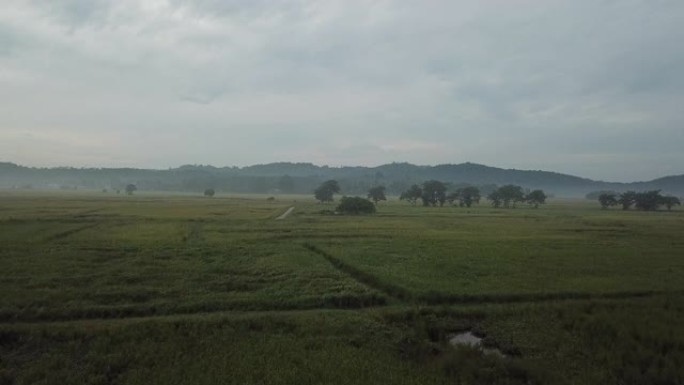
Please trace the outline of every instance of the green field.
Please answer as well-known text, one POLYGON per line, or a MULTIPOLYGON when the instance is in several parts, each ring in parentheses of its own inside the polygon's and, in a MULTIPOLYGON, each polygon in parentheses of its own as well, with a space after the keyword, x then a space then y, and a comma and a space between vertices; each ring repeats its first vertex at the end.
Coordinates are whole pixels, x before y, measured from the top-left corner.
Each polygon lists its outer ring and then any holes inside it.
POLYGON ((334 205, 320 205, 307 196, 218 196, 213 198, 145 193, 129 196, 81 192, 45 193, 0 191, 0 384, 624 384, 684 384, 684 212, 643 212, 600 209, 596 202, 555 200, 540 208, 494 209, 484 204, 471 208, 426 208, 392 200, 380 203, 376 216, 325 215, 334 205), (504 357, 448 344, 448 335, 469 329, 484 338, 484 344, 504 352, 504 357), (284 220, 275 219, 293 205, 295 210, 284 220))

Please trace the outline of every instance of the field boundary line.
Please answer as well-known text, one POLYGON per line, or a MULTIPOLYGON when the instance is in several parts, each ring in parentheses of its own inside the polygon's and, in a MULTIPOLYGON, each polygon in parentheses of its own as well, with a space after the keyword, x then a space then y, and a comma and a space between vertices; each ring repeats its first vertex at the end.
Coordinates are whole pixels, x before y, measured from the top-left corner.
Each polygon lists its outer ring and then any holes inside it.
POLYGON ((53 241, 65 238, 69 236, 91 228, 95 227, 100 223, 95 223, 93 224, 89 224, 75 228, 56 233, 49 236, 45 238, 45 241, 53 241))
POLYGON ((337 269, 359 282, 382 292, 399 300, 427 306, 452 305, 467 305, 521 303, 532 303, 552 301, 577 300, 626 299, 648 297, 669 294, 684 294, 684 290, 677 290, 673 291, 661 290, 625 291, 601 293, 564 292, 546 293, 510 294, 484 294, 480 295, 462 294, 453 294, 438 292, 430 292, 414 294, 402 287, 381 281, 375 276, 351 265, 335 257, 318 247, 308 242, 302 245, 307 249, 325 258, 337 269))
POLYGON ((409 291, 399 286, 380 281, 377 277, 353 266, 335 257, 316 246, 308 242, 303 244, 304 247, 310 251, 319 255, 326 259, 333 267, 349 276, 358 282, 380 291, 389 296, 402 301, 409 301, 413 299, 413 297, 409 291))
POLYGON ((230 313, 269 312, 325 310, 357 310, 366 308, 386 306, 386 298, 377 293, 370 293, 361 296, 353 297, 346 295, 322 295, 318 302, 306 303, 280 304, 275 303, 252 307, 236 304, 227 303, 219 306, 200 306, 196 308, 183 308, 167 309, 152 307, 134 307, 128 306, 105 308, 86 308, 64 313, 48 312, 22 314, 18 312, 11 312, 0 309, 0 325, 9 325, 19 323, 48 323, 84 320, 101 320, 139 318, 179 316, 198 314, 230 313))
POLYGON ((436 292, 431 292, 417 296, 417 301, 427 305, 457 305, 480 304, 530 303, 551 301, 574 300, 624 299, 646 297, 668 294, 669 293, 684 293, 681 291, 671 291, 646 290, 642 291, 627 291, 603 293, 561 292, 551 293, 508 294, 458 295, 460 294, 448 294, 436 292))

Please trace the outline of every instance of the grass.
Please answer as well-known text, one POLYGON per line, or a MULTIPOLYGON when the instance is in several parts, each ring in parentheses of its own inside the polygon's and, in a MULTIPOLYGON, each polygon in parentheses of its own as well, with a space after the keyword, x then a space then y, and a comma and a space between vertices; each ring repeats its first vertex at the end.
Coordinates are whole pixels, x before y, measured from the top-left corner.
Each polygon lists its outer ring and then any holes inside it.
POLYGON ((678 321, 684 311, 683 211, 649 213, 599 209, 593 202, 557 200, 539 209, 498 210, 484 205, 471 208, 422 208, 395 201, 383 202, 374 216, 321 215, 332 207, 301 196, 284 196, 268 202, 267 196, 200 197, 146 193, 132 196, 85 192, 0 194, 0 384, 270 383, 537 384, 684 384, 684 331, 678 321), (471 329, 483 337, 486 344, 506 352, 507 358, 486 355, 476 349, 448 345, 448 334, 471 329), (286 220, 273 220, 293 205, 297 208, 286 220))
POLYGON ((684 242, 678 234, 684 226, 682 213, 659 213, 607 212, 578 204, 568 207, 563 205, 541 209, 494 210, 484 207, 469 209, 398 208, 384 219, 385 227, 378 228, 376 219, 355 222, 355 227, 313 244, 320 249, 347 264, 372 275, 389 285, 400 286, 426 301, 441 302, 470 302, 485 299, 518 300, 554 297, 580 297, 660 292, 684 289, 684 260, 677 256, 684 254, 684 242), (411 215, 419 210, 428 214, 421 216, 411 215), (410 214, 400 215, 402 209, 410 214))

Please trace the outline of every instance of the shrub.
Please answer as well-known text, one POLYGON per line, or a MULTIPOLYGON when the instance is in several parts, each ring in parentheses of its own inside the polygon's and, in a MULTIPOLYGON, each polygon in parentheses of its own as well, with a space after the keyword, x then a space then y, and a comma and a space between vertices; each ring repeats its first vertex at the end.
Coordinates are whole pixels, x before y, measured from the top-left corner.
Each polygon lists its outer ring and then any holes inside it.
POLYGON ((336 210, 341 213, 346 214, 371 214, 376 212, 375 205, 370 201, 366 199, 359 197, 343 197, 340 203, 337 207, 336 210))

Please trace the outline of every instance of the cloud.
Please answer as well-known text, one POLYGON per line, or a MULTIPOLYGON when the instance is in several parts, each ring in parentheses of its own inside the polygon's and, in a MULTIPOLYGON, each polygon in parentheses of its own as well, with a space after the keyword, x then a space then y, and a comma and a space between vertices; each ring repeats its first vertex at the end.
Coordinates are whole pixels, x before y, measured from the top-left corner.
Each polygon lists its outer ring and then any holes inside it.
POLYGON ((123 153, 132 166, 166 167, 184 163, 235 165, 291 160, 336 164, 376 164, 392 161, 408 161, 430 164, 469 161, 508 167, 547 168, 605 179, 641 178, 676 170, 668 162, 683 163, 684 155, 675 154, 673 138, 681 137, 682 118, 679 110, 684 100, 684 54, 679 46, 684 37, 684 3, 677 1, 570 1, 566 0, 468 1, 282 1, 154 0, 67 0, 51 2, 9 0, 0 15, 0 142, 19 130, 42 137, 58 135, 71 145, 71 150, 45 157, 42 145, 28 141, 10 160, 28 164, 84 164, 78 152, 89 153, 88 164, 106 166, 123 153), (92 144, 72 139, 84 136, 117 138, 92 154, 92 144), (639 169, 639 175, 625 175, 624 168, 639 169), (667 152, 667 164, 658 157, 667 152))

